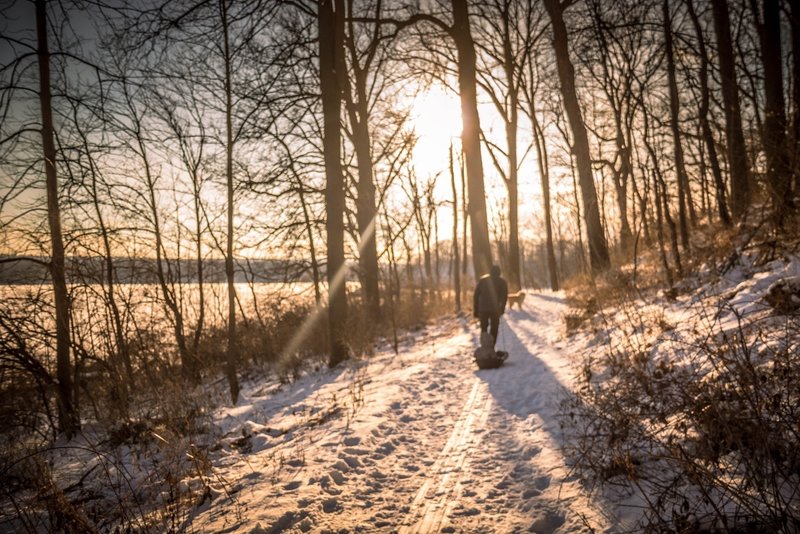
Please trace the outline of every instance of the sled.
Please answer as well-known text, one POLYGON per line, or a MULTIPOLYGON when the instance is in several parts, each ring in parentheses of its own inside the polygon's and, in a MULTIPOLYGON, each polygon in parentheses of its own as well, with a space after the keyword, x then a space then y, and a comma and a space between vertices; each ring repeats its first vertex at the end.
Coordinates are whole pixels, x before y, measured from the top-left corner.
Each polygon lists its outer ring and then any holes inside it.
POLYGON ((508 352, 504 351, 495 351, 494 346, 494 341, 491 335, 482 331, 480 339, 480 346, 474 351, 473 356, 474 360, 480 369, 493 369, 501 366, 508 356, 508 352))
POLYGON ((504 351, 497 351, 490 354, 482 354, 480 355, 476 353, 474 358, 476 363, 480 369, 494 369, 502 366, 505 361, 508 357, 508 352, 504 351))

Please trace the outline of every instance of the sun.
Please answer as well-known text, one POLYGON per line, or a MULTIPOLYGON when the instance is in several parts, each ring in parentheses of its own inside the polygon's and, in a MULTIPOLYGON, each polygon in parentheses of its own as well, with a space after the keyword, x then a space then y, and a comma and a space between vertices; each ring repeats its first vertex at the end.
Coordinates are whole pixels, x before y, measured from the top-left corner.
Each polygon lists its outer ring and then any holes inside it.
POLYGON ((457 95, 447 91, 439 85, 432 88, 416 96, 412 105, 411 119, 413 128, 418 137, 413 153, 413 162, 417 172, 422 175, 435 174, 448 168, 449 160, 449 148, 452 142, 455 146, 460 146, 460 138, 462 127, 460 103, 457 95))

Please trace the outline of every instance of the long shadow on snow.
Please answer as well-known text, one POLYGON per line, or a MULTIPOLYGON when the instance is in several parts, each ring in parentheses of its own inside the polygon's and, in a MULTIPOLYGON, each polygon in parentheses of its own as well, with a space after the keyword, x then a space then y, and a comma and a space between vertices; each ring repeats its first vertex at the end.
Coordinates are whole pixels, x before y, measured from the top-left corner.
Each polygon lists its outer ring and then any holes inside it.
MULTIPOLYGON (((271 419, 279 414, 300 413, 306 408, 304 401, 315 394, 325 386, 336 381, 347 370, 343 366, 320 373, 311 373, 290 384, 280 386, 278 390, 261 396, 243 398, 240 402, 240 409, 234 409, 236 418, 241 422, 252 421, 269 426, 271 419)), ((313 405, 319 405, 316 401, 313 405)))
POLYGON ((531 350, 540 353, 552 351, 547 341, 526 325, 537 323, 538 313, 529 310, 509 311, 509 316, 514 319, 514 325, 503 320, 497 342, 498 349, 509 351, 509 357, 503 366, 497 369, 475 371, 476 376, 486 383, 496 404, 509 413, 523 420, 532 415, 538 415, 541 419, 543 427, 560 446, 563 442, 555 416, 560 401, 569 390, 551 370, 544 360, 536 356, 531 350), (522 339, 527 339, 527 345, 522 339))

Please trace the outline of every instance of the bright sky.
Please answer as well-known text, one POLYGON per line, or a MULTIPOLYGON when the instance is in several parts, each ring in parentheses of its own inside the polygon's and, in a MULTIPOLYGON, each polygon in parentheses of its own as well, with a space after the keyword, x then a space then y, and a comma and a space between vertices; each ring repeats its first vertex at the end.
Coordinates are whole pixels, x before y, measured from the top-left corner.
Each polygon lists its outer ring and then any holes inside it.
MULTIPOLYGON (((435 191, 439 200, 448 202, 453 200, 449 174, 449 148, 452 141, 457 155, 460 148, 460 138, 462 126, 460 102, 458 95, 446 90, 439 85, 433 85, 430 89, 418 96, 414 102, 411 119, 419 139, 414 150, 413 161, 418 176, 423 179, 440 174, 435 191)), ((521 225, 538 215, 541 199, 541 189, 535 156, 532 152, 521 163, 519 171, 519 212, 521 225)), ((507 214, 506 188, 499 176, 488 152, 484 146, 483 151, 483 162, 487 209, 491 220, 499 207, 507 214)), ((505 135, 503 123, 492 104, 479 103, 481 125, 485 135, 494 140, 501 147, 505 147, 505 135)), ((438 211, 440 239, 451 239, 451 212, 449 206, 438 211)), ((518 153, 520 157, 525 153, 528 136, 528 127, 520 113, 518 153)), ((498 156, 502 164, 506 164, 505 156, 498 156)), ((456 176, 459 177, 458 159, 456 159, 456 176)))
POLYGON ((414 150, 414 164, 419 175, 425 176, 439 172, 448 168, 449 157, 448 153, 451 142, 460 147, 460 138, 462 127, 460 104, 457 96, 447 92, 439 86, 434 86, 415 100, 411 119, 415 130, 419 138, 414 150))

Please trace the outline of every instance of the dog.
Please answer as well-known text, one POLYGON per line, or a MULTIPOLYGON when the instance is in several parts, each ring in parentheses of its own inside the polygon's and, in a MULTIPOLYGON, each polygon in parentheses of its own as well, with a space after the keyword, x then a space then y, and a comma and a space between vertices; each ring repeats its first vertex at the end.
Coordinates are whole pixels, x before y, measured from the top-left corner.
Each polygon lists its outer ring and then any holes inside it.
POLYGON ((513 305, 516 303, 521 310, 523 305, 526 294, 523 290, 518 292, 513 294, 508 294, 508 300, 509 308, 513 309, 513 305))

